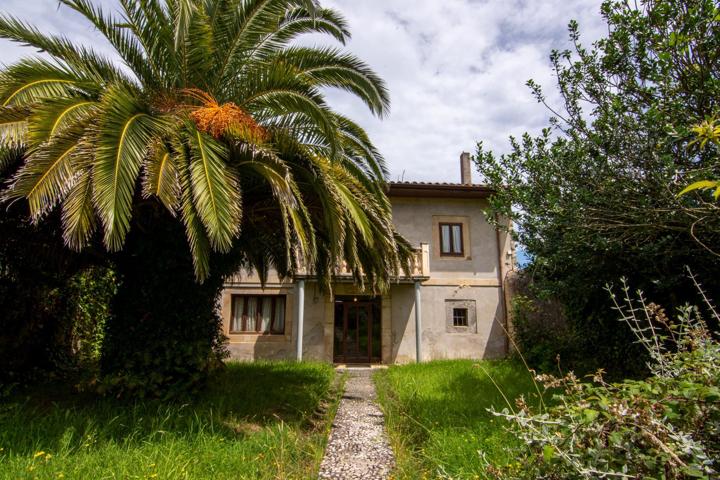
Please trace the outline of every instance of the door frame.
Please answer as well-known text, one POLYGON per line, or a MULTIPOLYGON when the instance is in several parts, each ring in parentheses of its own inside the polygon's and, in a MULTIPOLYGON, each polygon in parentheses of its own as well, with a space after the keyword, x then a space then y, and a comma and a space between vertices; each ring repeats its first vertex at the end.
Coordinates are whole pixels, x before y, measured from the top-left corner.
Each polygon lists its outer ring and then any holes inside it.
MULTIPOLYGON (((382 304, 381 297, 360 297, 356 296, 348 297, 344 296, 335 298, 335 303, 342 303, 342 321, 343 331, 341 344, 343 352, 335 352, 335 341, 332 342, 332 358, 334 363, 367 364, 371 364, 382 363, 382 349, 383 345, 382 334, 382 304), (367 336, 367 356, 364 358, 354 358, 348 362, 347 348, 348 318, 349 309, 354 306, 367 308, 368 321, 367 336), (378 337, 378 349, 381 354, 377 357, 373 357, 374 344, 373 339, 373 331, 377 328, 381 334, 378 337)), ((333 309, 333 339, 337 326, 337 308, 333 309)), ((356 342, 360 343, 360 331, 357 327, 356 342)))

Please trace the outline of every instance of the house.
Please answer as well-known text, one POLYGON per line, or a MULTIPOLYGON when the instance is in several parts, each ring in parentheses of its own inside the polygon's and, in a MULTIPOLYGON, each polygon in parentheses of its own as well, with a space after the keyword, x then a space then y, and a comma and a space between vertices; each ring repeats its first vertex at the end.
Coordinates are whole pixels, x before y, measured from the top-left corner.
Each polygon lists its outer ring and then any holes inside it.
POLYGON ((503 356, 509 351, 506 330, 508 318, 508 297, 504 282, 514 266, 512 243, 507 233, 496 229, 487 222, 483 212, 491 189, 471 183, 470 155, 464 152, 461 156, 461 183, 390 182, 388 193, 392 206, 393 221, 400 233, 417 248, 413 271, 397 279, 389 291, 381 296, 372 296, 357 290, 347 272, 339 271, 330 294, 323 293, 311 276, 299 275, 295 279, 282 281, 272 274, 263 290, 256 277, 238 276, 228 280, 222 293, 221 308, 224 328, 232 358, 241 360, 264 359, 306 359, 342 363, 398 363, 449 358, 490 358, 503 356))

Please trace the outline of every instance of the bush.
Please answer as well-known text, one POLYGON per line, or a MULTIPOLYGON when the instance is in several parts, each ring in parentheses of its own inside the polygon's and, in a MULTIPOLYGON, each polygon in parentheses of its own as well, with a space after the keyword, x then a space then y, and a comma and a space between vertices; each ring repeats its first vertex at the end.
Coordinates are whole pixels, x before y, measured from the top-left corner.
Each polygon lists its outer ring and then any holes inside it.
MULTIPOLYGON (((649 355, 648 367, 652 375, 643 381, 626 381, 612 384, 605 381, 602 370, 594 374, 592 382, 580 381, 572 372, 560 377, 539 374, 536 378, 547 390, 561 389, 548 408, 536 409, 528 406, 522 398, 516 401, 517 408, 494 413, 510 420, 514 430, 527 444, 529 449, 518 469, 496 472, 506 478, 665 478, 669 479, 716 478, 720 467, 720 344, 701 317, 698 309, 687 307, 681 310, 676 320, 672 322, 659 306, 646 303, 640 291, 638 301, 632 301, 625 286, 625 304, 615 306, 649 355)), ((708 301, 711 316, 717 321, 719 316, 708 301)))
POLYGON ((560 369, 584 373, 594 372, 599 361, 615 376, 622 375, 636 377, 646 376, 648 372, 645 366, 645 351, 632 343, 624 329, 617 329, 615 324, 605 327, 603 318, 597 318, 584 322, 570 321, 564 305, 554 297, 536 293, 535 288, 526 274, 520 274, 515 281, 512 289, 516 292, 512 300, 512 336, 514 345, 530 367, 541 372, 556 372, 560 369), (604 328, 588 328, 589 324, 600 325, 604 328), (627 362, 627 358, 636 358, 637 362, 627 362))
POLYGON ((91 266, 70 277, 62 289, 57 289, 56 294, 64 306, 60 321, 62 329, 57 343, 64 346, 61 351, 69 355, 65 363, 70 368, 82 371, 84 375, 96 374, 99 368, 106 324, 110 314, 110 304, 117 291, 117 280, 115 271, 110 268, 97 266, 91 266))
POLYGON ((512 334, 515 345, 530 366, 541 371, 551 371, 556 369, 560 360, 565 364, 569 362, 575 364, 578 356, 577 352, 580 341, 571 325, 567 322, 561 305, 556 302, 538 299, 525 292, 513 297, 511 306, 512 310, 513 326, 512 334))
POLYGON ((86 361, 85 346, 93 341, 89 337, 94 322, 102 323, 102 316, 107 314, 109 297, 114 289, 114 280, 107 276, 109 271, 102 267, 88 267, 91 263, 89 257, 70 252, 64 246, 59 231, 59 215, 53 215, 49 221, 35 226, 28 220, 26 208, 22 205, 14 204, 0 210, 0 366, 0 382, 29 382, 39 374, 60 373, 75 369, 86 361))
POLYGON ((122 396, 167 398, 191 393, 204 385, 209 373, 220 365, 226 353, 217 302, 222 289, 224 269, 233 267, 233 262, 214 257, 213 274, 201 284, 196 281, 191 256, 186 245, 181 225, 164 210, 149 205, 147 214, 135 215, 135 223, 128 236, 124 249, 112 258, 120 285, 111 305, 112 314, 107 321, 102 351, 99 392, 122 396))

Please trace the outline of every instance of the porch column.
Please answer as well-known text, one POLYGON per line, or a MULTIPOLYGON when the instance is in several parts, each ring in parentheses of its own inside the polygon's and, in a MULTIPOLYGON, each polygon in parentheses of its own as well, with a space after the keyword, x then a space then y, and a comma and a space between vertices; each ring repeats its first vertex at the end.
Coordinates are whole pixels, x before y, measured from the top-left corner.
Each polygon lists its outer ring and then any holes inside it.
POLYGON ((421 285, 420 281, 415 281, 414 285, 415 287, 415 318, 416 340, 416 360, 419 364, 422 360, 422 333, 421 310, 421 285))
POLYGON ((301 362, 303 355, 303 338, 304 316, 304 306, 305 284, 304 278, 297 281, 297 288, 298 292, 297 297, 297 313, 296 318, 297 322, 297 360, 301 362))

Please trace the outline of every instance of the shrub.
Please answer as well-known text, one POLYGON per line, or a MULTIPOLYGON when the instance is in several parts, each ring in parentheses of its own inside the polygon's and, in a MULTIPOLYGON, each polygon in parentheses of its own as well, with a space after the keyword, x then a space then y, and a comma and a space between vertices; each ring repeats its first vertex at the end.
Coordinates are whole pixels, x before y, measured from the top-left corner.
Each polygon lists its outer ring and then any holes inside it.
POLYGON ((169 214, 158 208, 147 206, 152 211, 146 215, 138 215, 122 252, 118 252, 113 258, 120 285, 111 305, 112 314, 107 321, 102 351, 99 391, 117 396, 152 397, 167 398, 191 393, 204 385, 209 373, 220 364, 226 353, 217 302, 223 286, 223 276, 237 264, 233 260, 213 256, 213 274, 201 284, 196 281, 191 256, 184 241, 181 227, 169 214))
POLYGON ((561 305, 556 302, 538 299, 528 292, 512 297, 513 338, 516 346, 530 366, 541 371, 550 371, 555 369, 560 358, 564 364, 568 362, 575 363, 578 356, 577 352, 580 341, 571 325, 567 322, 561 305))
POLYGON ((648 374, 644 364, 645 351, 632 343, 624 329, 617 329, 614 324, 606 326, 603 318, 593 318, 583 322, 573 321, 569 319, 564 305, 554 296, 545 292, 538 292, 527 274, 521 274, 515 280, 513 289, 516 293, 512 301, 512 328, 511 333, 515 347, 530 367, 540 372, 556 372, 558 368, 585 373, 593 372, 600 361, 614 375, 641 377, 648 374), (637 358, 637 362, 627 362, 626 358, 637 358), (589 324, 595 324, 596 328, 589 328, 589 324))
MULTIPOLYGON (((669 319, 661 307, 646 302, 640 291, 636 301, 631 300, 628 289, 624 284, 624 304, 616 307, 650 357, 647 365, 651 373, 647 379, 640 381, 629 380, 612 384, 605 381, 602 370, 595 374, 591 382, 581 381, 571 372, 561 376, 539 375, 535 378, 547 389, 560 389, 550 406, 540 410, 529 407, 521 397, 516 402, 516 408, 494 413, 511 421, 513 430, 528 444, 528 450, 518 470, 496 472, 507 478, 665 478, 669 479, 716 478, 720 465, 720 344, 701 317, 699 309, 688 307, 682 309, 674 321, 669 319)), ((718 321, 718 313, 707 301, 712 318, 718 321)))
POLYGON ((70 366, 73 360, 67 333, 72 329, 72 310, 79 300, 68 293, 71 279, 85 268, 88 259, 64 249, 62 238, 58 235, 59 215, 52 216, 50 221, 37 225, 32 224, 27 217, 25 206, 14 204, 0 210, 0 366, 0 382, 21 382, 26 383, 36 377, 35 373, 53 371, 70 366))
POLYGON ((110 304, 117 291, 117 278, 114 270, 108 267, 92 266, 77 273, 68 279, 63 288, 57 290, 56 294, 61 300, 63 307, 60 320, 61 326, 60 337, 56 343, 64 345, 63 351, 69 356, 65 363, 70 368, 80 370, 87 375, 97 373, 100 361, 103 342, 105 335, 106 323, 110 315, 110 304))

